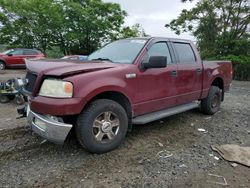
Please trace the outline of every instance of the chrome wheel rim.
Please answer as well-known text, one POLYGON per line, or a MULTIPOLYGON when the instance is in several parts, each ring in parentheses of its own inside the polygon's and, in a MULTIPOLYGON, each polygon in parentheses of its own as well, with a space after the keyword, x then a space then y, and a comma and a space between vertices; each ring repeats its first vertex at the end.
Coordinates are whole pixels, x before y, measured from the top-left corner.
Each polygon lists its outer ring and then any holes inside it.
POLYGON ((102 113, 96 117, 93 123, 93 133, 96 140, 97 141, 102 143, 106 143, 112 141, 118 134, 120 127, 120 121, 117 115, 114 113, 110 111, 108 111, 102 113))
POLYGON ((215 94, 212 100, 212 105, 211 103, 212 107, 213 108, 214 108, 218 106, 219 100, 219 95, 217 94, 215 94))
POLYGON ((4 68, 4 66, 1 62, 0 64, 0 70, 3 70, 4 68))

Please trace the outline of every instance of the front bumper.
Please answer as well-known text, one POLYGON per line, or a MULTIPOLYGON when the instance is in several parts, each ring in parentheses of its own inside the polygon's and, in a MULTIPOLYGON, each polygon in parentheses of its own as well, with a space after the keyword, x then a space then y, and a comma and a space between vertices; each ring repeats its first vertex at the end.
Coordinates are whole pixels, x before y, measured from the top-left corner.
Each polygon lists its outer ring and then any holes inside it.
POLYGON ((67 99, 45 97, 39 96, 35 96, 37 97, 32 98, 29 100, 30 106, 33 112, 40 114, 49 114, 55 116, 65 116, 76 115, 81 113, 82 109, 86 103, 86 101, 82 98, 65 98, 67 99))
POLYGON ((54 120, 46 116, 35 113, 32 111, 28 111, 27 114, 28 119, 28 123, 33 131, 42 137, 52 142, 59 144, 63 144, 68 134, 73 126, 71 124, 67 124, 60 122, 54 120))

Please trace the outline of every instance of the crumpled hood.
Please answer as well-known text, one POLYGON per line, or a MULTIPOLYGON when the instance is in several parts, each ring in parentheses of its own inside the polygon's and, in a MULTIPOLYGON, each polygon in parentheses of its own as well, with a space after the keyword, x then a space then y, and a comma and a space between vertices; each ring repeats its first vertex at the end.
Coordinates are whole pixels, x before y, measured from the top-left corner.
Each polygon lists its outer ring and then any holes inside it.
POLYGON ((107 62, 95 61, 88 61, 84 62, 80 61, 62 60, 41 59, 43 60, 26 60, 26 66, 29 71, 34 72, 39 74, 41 73, 45 75, 56 76, 67 76, 86 72, 90 72, 107 69, 112 68, 119 66, 118 64, 111 63, 107 62))

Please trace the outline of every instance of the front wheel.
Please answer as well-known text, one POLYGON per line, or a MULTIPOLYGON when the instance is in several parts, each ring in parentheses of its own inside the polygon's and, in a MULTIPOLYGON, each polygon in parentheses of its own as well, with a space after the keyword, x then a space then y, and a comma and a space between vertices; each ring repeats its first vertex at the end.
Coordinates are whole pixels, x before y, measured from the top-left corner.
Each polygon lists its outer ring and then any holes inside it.
POLYGON ((79 115, 76 126, 76 132, 77 138, 81 145, 85 148, 92 153, 104 153, 112 150, 118 147, 123 141, 127 132, 128 126, 128 118, 126 112, 122 106, 116 102, 111 100, 105 99, 100 99, 93 102, 79 115))
POLYGON ((7 103, 11 100, 10 99, 7 95, 0 95, 0 103, 7 103))
POLYGON ((18 95, 15 97, 15 101, 17 105, 21 105, 25 103, 25 100, 23 95, 18 95))
POLYGON ((201 111, 206 114, 208 115, 212 115, 219 111, 222 98, 222 93, 220 88, 216 86, 211 86, 211 87, 208 94, 207 98, 203 99, 202 98, 201 105, 201 111))

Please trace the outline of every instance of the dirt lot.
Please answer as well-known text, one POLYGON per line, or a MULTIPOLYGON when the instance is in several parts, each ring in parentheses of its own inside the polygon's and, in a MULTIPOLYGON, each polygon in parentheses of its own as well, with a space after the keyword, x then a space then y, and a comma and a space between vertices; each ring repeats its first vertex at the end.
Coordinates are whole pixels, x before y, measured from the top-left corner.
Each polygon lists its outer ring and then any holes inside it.
MULTIPOLYGON (((135 126, 132 132, 128 134, 125 143, 118 149, 112 152, 101 155, 97 155, 89 154, 80 147, 74 139, 70 139, 63 147, 46 142, 31 132, 26 125, 26 119, 16 120, 15 103, 5 104, 0 104, 1 109, 0 116, 0 187, 29 187, 33 186, 46 187, 221 187, 207 174, 214 174, 224 176, 228 184, 228 187, 250 187, 250 168, 240 165, 236 167, 232 167, 230 163, 221 159, 219 155, 211 150, 210 146, 213 144, 238 144, 242 146, 250 146, 250 82, 240 82, 234 81, 232 89, 230 93, 226 95, 225 101, 222 106, 221 111, 212 117, 201 114, 198 110, 194 110, 167 118, 156 122, 141 126, 135 126), (172 157, 164 158, 159 156, 159 152, 166 150, 171 153, 172 157), (197 128, 204 128, 207 132, 199 132, 197 128), (214 156, 219 157, 217 161, 214 156)), ((24 70, 13 70, 0 75, 1 80, 14 75, 18 74, 18 76, 23 74, 24 70)))

